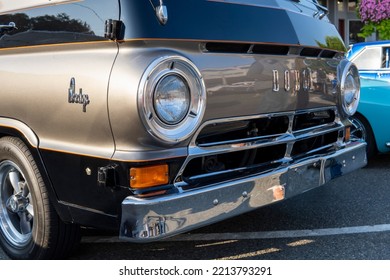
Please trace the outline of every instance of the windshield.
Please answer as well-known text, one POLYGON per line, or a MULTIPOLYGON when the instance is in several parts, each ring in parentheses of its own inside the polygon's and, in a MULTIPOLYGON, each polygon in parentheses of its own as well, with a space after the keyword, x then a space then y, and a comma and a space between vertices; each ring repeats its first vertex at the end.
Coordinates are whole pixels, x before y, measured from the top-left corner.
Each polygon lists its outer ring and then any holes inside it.
POLYGON ((1 13, 3 14, 5 13, 14 12, 23 9, 34 7, 44 6, 48 5, 52 5, 69 2, 80 2, 83 0, 20 0, 16 1, 4 0, 0 0, 1 13))

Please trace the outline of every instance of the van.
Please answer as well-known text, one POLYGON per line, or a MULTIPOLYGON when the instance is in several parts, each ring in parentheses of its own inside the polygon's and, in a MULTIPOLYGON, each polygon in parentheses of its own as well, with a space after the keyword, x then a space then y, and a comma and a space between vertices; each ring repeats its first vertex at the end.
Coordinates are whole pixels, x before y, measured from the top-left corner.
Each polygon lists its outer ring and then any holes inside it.
POLYGON ((327 9, 314 0, 21 0, 0 0, 0 244, 9 257, 17 259, 59 259, 68 257, 80 239, 80 227, 115 230, 122 240, 139 243, 156 241, 214 223, 302 193, 364 166, 366 162, 365 142, 350 138, 350 117, 356 110, 359 101, 360 83, 356 66, 343 58, 345 47, 336 29, 327 19, 327 9))

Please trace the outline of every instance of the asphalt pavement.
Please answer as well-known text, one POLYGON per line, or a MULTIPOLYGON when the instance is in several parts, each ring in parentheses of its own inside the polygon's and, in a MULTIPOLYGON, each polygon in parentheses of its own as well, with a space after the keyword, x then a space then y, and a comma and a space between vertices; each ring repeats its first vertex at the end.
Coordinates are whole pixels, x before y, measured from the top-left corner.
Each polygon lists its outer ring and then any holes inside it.
MULTIPOLYGON (((147 244, 134 244, 120 242, 116 236, 102 236, 102 232, 87 232, 78 250, 70 259, 94 260, 99 259, 126 260, 152 260, 191 259, 198 260, 227 259, 300 260, 304 259, 321 260, 390 260, 390 155, 380 155, 370 160, 367 167, 339 178, 323 186, 282 202, 206 227, 159 242, 147 244)), ((7 259, 5 255, 0 249, 0 259, 7 259)))

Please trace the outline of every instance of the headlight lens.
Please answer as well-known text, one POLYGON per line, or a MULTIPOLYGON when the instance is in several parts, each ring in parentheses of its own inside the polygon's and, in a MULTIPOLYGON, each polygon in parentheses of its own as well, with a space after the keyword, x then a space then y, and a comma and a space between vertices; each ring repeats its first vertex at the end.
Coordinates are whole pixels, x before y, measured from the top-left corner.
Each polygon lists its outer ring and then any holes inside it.
POLYGON ((190 104, 190 94, 188 86, 185 80, 181 77, 177 75, 167 75, 160 80, 157 85, 154 94, 154 107, 157 115, 161 121, 168 125, 175 125, 179 123, 184 119, 188 112, 190 104))
POLYGON ((360 84, 359 73, 357 68, 354 64, 347 60, 343 60, 340 64, 339 67, 340 93, 341 91, 340 98, 340 104, 342 109, 342 113, 348 117, 353 115, 357 110, 360 98, 360 84))
POLYGON ((152 62, 146 70, 142 77, 138 92, 138 107, 142 121, 149 133, 159 140, 169 143, 175 143, 183 141, 191 136, 199 126, 204 114, 205 109, 206 93, 204 82, 200 72, 192 62, 185 58, 180 56, 169 56, 159 58, 152 62))

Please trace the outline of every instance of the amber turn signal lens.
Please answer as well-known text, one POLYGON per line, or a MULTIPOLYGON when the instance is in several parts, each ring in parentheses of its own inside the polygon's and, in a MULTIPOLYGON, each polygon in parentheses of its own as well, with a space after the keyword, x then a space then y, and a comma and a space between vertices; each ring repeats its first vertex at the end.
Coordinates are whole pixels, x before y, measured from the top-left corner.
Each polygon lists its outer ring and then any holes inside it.
POLYGON ((345 130, 345 142, 349 142, 350 140, 350 127, 346 127, 345 130))
POLYGON ((138 189, 139 188, 146 188, 161 185, 167 184, 169 180, 168 175, 169 174, 168 169, 168 164, 162 164, 164 165, 159 165, 144 167, 130 168, 130 187, 138 189))

